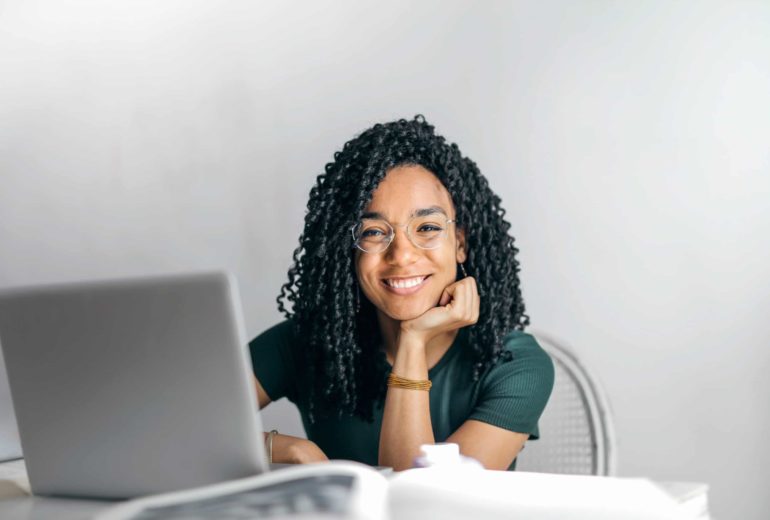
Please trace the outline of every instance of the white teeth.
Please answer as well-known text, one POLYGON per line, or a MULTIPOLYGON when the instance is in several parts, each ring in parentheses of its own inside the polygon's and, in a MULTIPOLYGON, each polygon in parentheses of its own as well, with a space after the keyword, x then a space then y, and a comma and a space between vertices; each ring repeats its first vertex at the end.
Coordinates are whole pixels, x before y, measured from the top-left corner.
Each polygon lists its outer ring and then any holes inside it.
POLYGON ((397 288, 410 288, 419 285, 423 282, 426 277, 422 276, 424 277, 420 277, 405 279, 387 279, 386 283, 392 287, 397 288))

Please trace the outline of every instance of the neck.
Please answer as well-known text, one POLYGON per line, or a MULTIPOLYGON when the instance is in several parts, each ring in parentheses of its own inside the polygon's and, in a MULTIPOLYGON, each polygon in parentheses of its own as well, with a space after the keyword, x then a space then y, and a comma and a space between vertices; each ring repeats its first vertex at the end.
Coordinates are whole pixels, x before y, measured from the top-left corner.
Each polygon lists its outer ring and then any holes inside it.
MULTIPOLYGON (((393 364, 398 352, 401 327, 401 320, 396 320, 377 310, 378 321, 383 340, 383 348, 389 363, 393 364)), ((438 335, 431 339, 425 346, 425 351, 429 369, 436 364, 453 343, 460 329, 450 331, 445 332, 438 335)))

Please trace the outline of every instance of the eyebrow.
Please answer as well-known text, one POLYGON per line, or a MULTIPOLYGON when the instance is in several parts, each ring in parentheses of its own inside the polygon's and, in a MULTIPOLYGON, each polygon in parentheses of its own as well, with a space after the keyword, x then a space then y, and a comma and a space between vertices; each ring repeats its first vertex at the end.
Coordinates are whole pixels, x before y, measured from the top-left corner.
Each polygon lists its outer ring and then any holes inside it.
MULTIPOLYGON (((439 213, 444 215, 448 217, 448 216, 445 210, 439 206, 432 206, 427 208, 423 208, 416 210, 411 213, 410 217, 422 217, 431 215, 439 213)), ((365 212, 361 218, 364 219, 374 219, 387 220, 382 213, 376 212, 365 212)))

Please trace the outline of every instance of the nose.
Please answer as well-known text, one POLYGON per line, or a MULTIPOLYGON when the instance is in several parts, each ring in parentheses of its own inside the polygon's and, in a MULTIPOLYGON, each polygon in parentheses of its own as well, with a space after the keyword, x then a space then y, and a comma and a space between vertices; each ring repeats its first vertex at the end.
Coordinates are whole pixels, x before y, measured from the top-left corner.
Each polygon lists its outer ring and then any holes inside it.
POLYGON ((417 260, 419 252, 415 245, 409 239, 404 228, 398 228, 395 232, 391 243, 385 252, 386 260, 392 265, 396 265, 401 266, 410 264, 417 260))

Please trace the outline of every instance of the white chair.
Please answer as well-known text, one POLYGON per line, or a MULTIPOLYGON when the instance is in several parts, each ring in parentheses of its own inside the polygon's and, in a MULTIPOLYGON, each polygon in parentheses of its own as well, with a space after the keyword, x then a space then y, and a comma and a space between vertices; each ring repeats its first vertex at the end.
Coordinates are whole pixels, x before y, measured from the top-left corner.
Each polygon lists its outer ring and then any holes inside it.
POLYGON ((518 457, 516 469, 520 471, 608 476, 616 475, 616 442, 612 419, 606 395, 593 377, 579 361, 572 351, 546 334, 535 331, 529 331, 552 358, 555 366, 555 382, 552 394, 539 423, 540 439, 528 443, 518 457))

